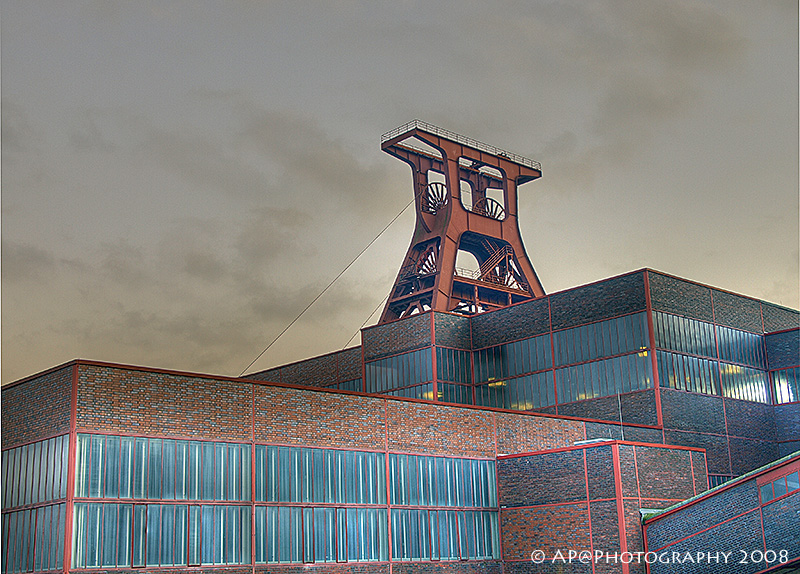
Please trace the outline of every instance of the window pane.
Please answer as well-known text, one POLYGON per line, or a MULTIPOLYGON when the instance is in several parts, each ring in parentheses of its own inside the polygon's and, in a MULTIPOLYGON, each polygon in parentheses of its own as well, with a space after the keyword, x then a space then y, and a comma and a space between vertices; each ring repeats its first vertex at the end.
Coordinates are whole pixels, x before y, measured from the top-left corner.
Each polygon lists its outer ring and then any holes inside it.
POLYGON ((145 498, 146 494, 147 472, 147 449, 148 443, 147 439, 137 438, 134 444, 134 492, 133 497, 138 499, 145 498))
POLYGON ((187 506, 181 505, 175 507, 174 530, 174 552, 172 558, 175 565, 187 565, 187 506))
POLYGON ((190 442, 188 450, 188 469, 187 498, 190 500, 197 500, 201 498, 202 472, 202 447, 200 442, 190 442))
MULTIPOLYGON (((90 479, 89 456, 90 452, 91 436, 79 434, 76 441, 76 460, 75 489, 74 495, 77 497, 84 497, 88 496, 90 479)), ((17 455, 15 459, 14 472, 13 474, 15 486, 14 491, 14 505, 18 505, 18 496, 19 488, 15 485, 19 485, 19 462, 21 451, 17 451, 17 455)))
POLYGON ((175 444, 175 455, 174 498, 181 500, 187 499, 188 481, 188 443, 185 441, 177 441, 175 444))
POLYGON ((117 533, 118 521, 117 512, 118 508, 116 504, 105 504, 104 507, 102 549, 102 566, 116 566, 117 554, 117 533))
POLYGON ((161 498, 166 499, 175 499, 175 440, 164 440, 162 444, 162 491, 161 498))
MULTIPOLYGON (((214 500, 215 482, 214 443, 206 442, 202 444, 202 500, 214 500)), ((205 509, 203 521, 205 522, 205 509)), ((211 563, 204 560, 203 563, 211 563)))
POLYGON ((774 495, 776 498, 784 495, 787 493, 787 489, 786 482, 784 477, 773 481, 774 495))
POLYGON ((120 438, 115 436, 108 436, 106 439, 106 453, 105 476, 105 498, 119 498, 120 448, 120 438))
POLYGON ((125 567, 130 566, 131 543, 132 533, 131 529, 132 523, 133 507, 126 504, 124 505, 119 505, 118 516, 118 525, 117 532, 118 538, 116 564, 121 567, 125 567))
POLYGON ((133 534, 132 567, 144 566, 145 562, 146 536, 146 517, 147 507, 144 505, 137 505, 133 507, 133 534))
POLYGON ((100 558, 101 548, 100 543, 101 537, 102 515, 103 505, 98 503, 88 504, 87 519, 87 534, 86 567, 96 567, 100 566, 100 558))
POLYGON ((130 498, 132 495, 133 471, 133 439, 129 437, 121 437, 119 449, 120 469, 119 498, 130 498))
POLYGON ((190 506, 189 511, 188 542, 188 565, 199 565, 201 561, 202 522, 202 510, 200 506, 190 506))
MULTIPOLYGON (((87 503, 75 503, 73 511, 73 528, 72 551, 72 566, 76 568, 82 568, 86 566, 86 556, 85 552, 86 546, 86 527, 87 507, 87 503)), ((10 532, 15 532, 15 524, 18 513, 12 513, 11 520, 10 532)), ((14 544, 9 544, 9 550, 13 552, 14 544)))

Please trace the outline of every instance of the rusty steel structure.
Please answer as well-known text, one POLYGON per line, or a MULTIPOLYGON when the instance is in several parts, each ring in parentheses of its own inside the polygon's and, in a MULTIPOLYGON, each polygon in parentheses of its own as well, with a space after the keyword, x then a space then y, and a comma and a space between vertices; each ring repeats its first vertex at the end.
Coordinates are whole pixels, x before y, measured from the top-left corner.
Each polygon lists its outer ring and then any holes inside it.
POLYGON ((415 120, 382 135, 382 149, 408 164, 412 168, 416 213, 416 224, 412 240, 380 319, 383 323, 431 309, 471 315, 546 295, 525 251, 518 227, 518 186, 541 177, 541 166, 536 162, 420 121, 415 120))

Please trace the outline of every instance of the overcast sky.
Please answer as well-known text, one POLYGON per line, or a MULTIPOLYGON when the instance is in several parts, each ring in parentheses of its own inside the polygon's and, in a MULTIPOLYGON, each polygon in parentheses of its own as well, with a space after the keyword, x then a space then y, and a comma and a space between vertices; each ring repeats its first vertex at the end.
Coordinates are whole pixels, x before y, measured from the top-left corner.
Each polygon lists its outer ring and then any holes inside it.
MULTIPOLYGON (((380 150, 380 134, 416 118, 542 162, 544 177, 520 188, 520 227, 527 251, 547 293, 647 267, 794 308, 798 308, 798 5, 796 0, 520 1, 145 1, 0 1, 0 41, 2 101, 2 382, 14 380, 76 357, 236 376, 412 198, 409 167, 380 150)), ((409 210, 251 370, 261 369, 342 348, 387 294, 412 235, 413 215, 409 210)))

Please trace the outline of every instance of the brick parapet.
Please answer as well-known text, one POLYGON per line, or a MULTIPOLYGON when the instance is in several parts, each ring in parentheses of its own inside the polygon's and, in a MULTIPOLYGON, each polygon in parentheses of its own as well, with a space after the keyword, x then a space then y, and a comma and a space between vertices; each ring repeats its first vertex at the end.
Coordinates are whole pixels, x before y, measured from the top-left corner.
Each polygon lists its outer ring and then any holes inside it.
POLYGON ((70 428, 70 414, 73 364, 68 364, 45 372, 40 375, 3 387, 2 392, 2 450, 21 444, 28 443, 69 432, 70 428))

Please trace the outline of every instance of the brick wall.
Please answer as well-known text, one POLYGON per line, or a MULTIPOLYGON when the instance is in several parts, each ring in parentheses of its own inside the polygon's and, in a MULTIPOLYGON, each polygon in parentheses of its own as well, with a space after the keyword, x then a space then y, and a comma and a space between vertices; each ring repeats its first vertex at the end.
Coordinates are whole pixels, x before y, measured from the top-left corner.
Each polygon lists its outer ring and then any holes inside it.
POLYGON ((584 467, 584 449, 572 449, 550 453, 546 452, 533 455, 499 460, 497 466, 497 478, 501 507, 535 506, 569 502, 586 501, 587 494, 584 467))
POLYGON ((247 375, 247 379, 300 385, 325 387, 343 381, 362 378, 361 357, 361 347, 354 347, 340 351, 277 367, 264 371, 247 375))
POLYGON ((435 327, 434 331, 435 345, 459 349, 468 350, 472 350, 471 319, 465 316, 447 313, 436 312, 434 315, 434 321, 435 327))
POLYGON ((649 551, 682 554, 686 552, 730 552, 731 559, 727 566, 714 563, 702 565, 686 564, 682 565, 654 563, 651 567, 652 574, 679 572, 760 572, 772 564, 762 561, 763 552, 769 550, 776 552, 785 551, 787 560, 796 560, 800 555, 800 522, 796 519, 800 510, 800 491, 779 500, 760 506, 758 483, 786 473, 787 466, 796 463, 795 459, 777 464, 737 481, 727 483, 702 497, 671 509, 666 513, 646 520, 644 529, 649 551), (754 560, 742 561, 752 552, 756 552, 754 560))
MULTIPOLYGON (((759 506, 758 489, 754 478, 737 485, 733 488, 723 490, 712 496, 700 500, 682 510, 655 519, 647 523, 646 533, 649 549, 654 551, 663 547, 692 533, 709 529, 720 523, 727 521, 754 509, 759 506)), ((760 524, 758 530, 760 535, 760 524)))
POLYGON ((384 450, 386 429, 383 400, 364 396, 259 385, 254 387, 255 399, 255 440, 271 443, 354 449, 384 450))
MULTIPOLYGON (((800 403, 790 403, 792 404, 778 405, 774 406, 774 412, 776 431, 776 437, 779 442, 794 441, 800 441, 800 403)), ((797 448, 800 449, 800 444, 797 448)))
POLYGON ((630 313, 645 310, 646 306, 644 283, 644 272, 639 271, 550 295, 552 320, 552 328, 555 330, 630 313))
POLYGON ((503 454, 515 454, 571 446, 577 441, 585 439, 583 424, 579 421, 575 421, 545 417, 531 416, 521 416, 509 413, 495 413, 497 429, 497 452, 503 454))
POLYGON ((764 324, 764 329, 767 333, 789 329, 797 329, 800 325, 800 311, 780 306, 766 302, 761 302, 764 324))
POLYGON ((605 420, 619 422, 621 414, 623 423, 649 425, 654 426, 658 424, 657 411, 655 397, 655 390, 650 389, 621 394, 618 399, 616 395, 607 397, 601 397, 570 403, 558 405, 557 410, 559 415, 605 420))
POLYGON ((769 334, 765 335, 765 340, 768 364, 770 370, 778 369, 797 366, 800 362, 800 329, 794 329, 792 330, 769 334))
POLYGON ((365 360, 368 361, 391 355, 418 349, 430 346, 432 342, 432 334, 431 311, 405 318, 399 320, 362 329, 361 334, 365 360))
MULTIPOLYGON (((391 573, 396 574, 481 574, 503 574, 503 564, 498 561, 464 562, 451 562, 410 563, 393 562, 391 573)), ((365 570, 362 572, 383 572, 380 565, 376 565, 375 570, 365 570)))
POLYGON ((477 349, 489 347, 511 341, 526 338, 546 333, 550 330, 549 307, 548 298, 542 298, 471 317, 473 348, 477 349))
MULTIPOLYGON (((663 508, 695 495, 697 482, 707 484, 703 452, 631 443, 610 442, 520 456, 500 457, 497 464, 504 556, 506 560, 525 560, 533 550, 544 550, 548 559, 540 571, 546 572, 555 565, 551 560, 557 551, 621 552, 623 548, 631 552, 643 551, 639 508, 663 508), (621 526, 618 519, 620 507, 623 513, 621 526)), ((620 572, 620 565, 612 563, 595 563, 595 572, 620 572)), ((645 572, 641 566, 631 566, 630 573, 645 572)))
POLYGON ((587 551, 591 549, 589 533, 589 516, 586 502, 579 504, 553 505, 534 508, 503 508, 500 512, 503 554, 504 560, 530 560, 531 552, 538 550, 544 551, 548 558, 552 558, 558 550, 564 552, 571 548, 577 551, 587 551))
POLYGON ((70 411, 73 365, 67 365, 27 379, 20 383, 2 388, 2 450, 19 445, 70 432, 70 411))
POLYGON ((252 391, 249 383, 162 372, 87 364, 79 364, 77 408, 77 427, 79 431, 191 437, 221 440, 249 440, 251 435, 252 413, 252 391))
POLYGON ((493 417, 491 412, 421 403, 394 401, 386 401, 389 451, 394 451, 454 456, 479 457, 493 457, 495 453, 494 426, 493 417))
POLYGON ((783 549, 789 551, 789 556, 796 557, 800 556, 800 517, 800 491, 796 491, 787 497, 764 506, 762 510, 765 543, 766 549, 778 550, 783 549))
POLYGON ((661 311, 709 322, 713 322, 713 312, 710 288, 687 281, 648 270, 652 310, 661 311))
POLYGON ((761 303, 757 300, 716 289, 712 289, 715 318, 717 324, 754 333, 763 333, 763 329, 761 313, 761 303))

